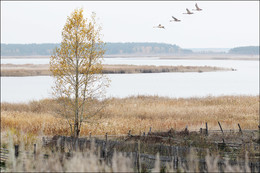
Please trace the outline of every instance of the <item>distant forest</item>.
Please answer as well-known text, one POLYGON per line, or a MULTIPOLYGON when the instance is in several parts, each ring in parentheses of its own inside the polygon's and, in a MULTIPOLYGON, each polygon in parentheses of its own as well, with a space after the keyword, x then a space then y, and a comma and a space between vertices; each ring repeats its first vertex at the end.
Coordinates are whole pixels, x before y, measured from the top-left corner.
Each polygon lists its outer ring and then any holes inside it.
MULTIPOLYGON (((161 43, 106 43, 105 46, 106 51, 105 55, 130 55, 128 54, 137 55, 164 55, 185 54, 192 54, 196 53, 189 49, 183 49, 176 45, 161 43)), ((45 55, 51 55, 55 47, 59 47, 59 44, 53 44, 1 44, 1 56, 24 56, 45 55)), ((228 54, 238 54, 259 55, 259 46, 248 46, 246 47, 239 47, 233 48, 229 50, 228 54)), ((203 52, 196 52, 201 54, 203 52)), ((213 53, 215 52, 210 52, 213 53)))
POLYGON ((244 54, 255 55, 259 55, 259 46, 246 46, 244 47, 238 47, 230 49, 229 52, 231 54, 244 54))
MULTIPOLYGON (((105 46, 106 51, 105 55, 128 54, 145 55, 166 54, 188 54, 193 53, 192 51, 187 49, 183 49, 176 45, 160 43, 106 43, 105 46)), ((59 46, 59 44, 1 44, 1 56, 19 56, 40 55, 51 55, 54 48, 59 46)))

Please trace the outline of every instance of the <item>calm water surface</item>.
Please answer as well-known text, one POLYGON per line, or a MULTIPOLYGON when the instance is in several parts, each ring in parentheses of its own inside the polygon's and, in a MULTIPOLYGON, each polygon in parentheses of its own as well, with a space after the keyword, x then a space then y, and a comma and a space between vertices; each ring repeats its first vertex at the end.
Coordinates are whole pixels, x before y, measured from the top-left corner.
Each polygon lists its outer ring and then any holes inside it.
MULTIPOLYGON (((161 73, 139 74, 109 74, 108 76, 111 80, 111 85, 107 90, 107 97, 125 97, 135 95, 154 95, 172 97, 181 97, 185 98, 190 97, 197 97, 227 95, 259 95, 259 61, 248 61, 226 60, 163 60, 156 58, 106 58, 104 64, 123 64, 146 65, 166 65, 203 66, 205 65, 223 67, 229 67, 237 69, 237 71, 219 72, 195 73, 161 73)), ((53 81, 52 77, 46 76, 38 76, 36 77, 1 77, 1 102, 27 102, 33 100, 38 100, 44 98, 51 97, 51 86, 53 85, 53 81)), ((48 59, 18 59, 2 59, 1 63, 26 64, 44 64, 48 63, 48 59)))

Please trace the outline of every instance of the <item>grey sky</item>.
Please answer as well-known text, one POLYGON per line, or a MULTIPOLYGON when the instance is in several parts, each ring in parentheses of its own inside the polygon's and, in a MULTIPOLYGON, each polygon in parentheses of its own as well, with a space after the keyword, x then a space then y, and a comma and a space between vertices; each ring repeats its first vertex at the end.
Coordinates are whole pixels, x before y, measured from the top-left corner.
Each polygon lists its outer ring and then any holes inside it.
POLYGON ((207 1, 197 1, 198 5, 204 10, 191 15, 181 14, 186 12, 185 8, 194 9, 195 1, 111 1, 80 1, 76 2, 68 1, 41 1, 29 1, 25 2, 1 1, 1 43, 57 43, 61 41, 61 32, 67 18, 75 8, 83 8, 85 12, 85 17, 89 17, 92 11, 96 12, 99 22, 103 27, 103 40, 106 42, 155 42, 176 44, 184 48, 230 48, 238 46, 259 45, 259 1, 207 1), (174 22, 169 22, 172 15, 182 20, 180 23, 174 22), (160 23, 165 26, 165 30, 152 27, 160 23))

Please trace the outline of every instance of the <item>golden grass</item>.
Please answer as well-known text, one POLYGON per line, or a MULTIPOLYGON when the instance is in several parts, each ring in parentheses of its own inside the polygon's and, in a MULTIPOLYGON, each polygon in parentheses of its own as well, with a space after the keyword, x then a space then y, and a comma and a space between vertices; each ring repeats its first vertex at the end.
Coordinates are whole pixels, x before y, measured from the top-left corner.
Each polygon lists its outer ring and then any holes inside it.
MULTIPOLYGON (((85 123, 80 132, 81 136, 87 136, 91 131, 93 135, 103 135, 107 132, 110 134, 126 134, 130 128, 134 134, 146 131, 147 132, 151 126, 153 131, 164 131, 173 128, 179 130, 183 130, 188 125, 189 130, 197 130, 201 127, 205 128, 205 122, 207 122, 209 129, 219 129, 217 122, 221 122, 223 129, 238 129, 238 122, 243 129, 257 129, 259 122, 259 96, 232 96, 210 97, 200 98, 178 99, 174 99, 152 96, 139 96, 120 99, 116 98, 105 100, 107 106, 96 117, 93 123, 85 123)), ((55 109, 58 105, 54 100, 44 99, 46 100, 36 101, 26 104, 17 104, 1 103, 1 131, 14 128, 18 130, 36 134, 43 132, 46 135, 64 134, 69 135, 69 127, 65 119, 55 116, 55 109)), ((91 106, 96 106, 103 103, 97 101, 91 106)))
POLYGON ((207 66, 163 66, 145 65, 104 65, 104 68, 102 72, 106 74, 113 73, 153 73, 172 72, 201 72, 220 71, 230 71, 235 69, 228 68, 224 68, 207 66))
MULTIPOLYGON (((157 66, 139 65, 141 66, 135 65, 104 65, 104 69, 103 67, 102 73, 106 74, 117 73, 152 73, 173 72, 203 72, 218 71, 222 71, 235 70, 230 68, 225 68, 206 66, 157 66)), ((20 65, 14 64, 1 64, 1 76, 48 76, 52 74, 49 70, 49 65, 47 64, 24 64, 20 65)))

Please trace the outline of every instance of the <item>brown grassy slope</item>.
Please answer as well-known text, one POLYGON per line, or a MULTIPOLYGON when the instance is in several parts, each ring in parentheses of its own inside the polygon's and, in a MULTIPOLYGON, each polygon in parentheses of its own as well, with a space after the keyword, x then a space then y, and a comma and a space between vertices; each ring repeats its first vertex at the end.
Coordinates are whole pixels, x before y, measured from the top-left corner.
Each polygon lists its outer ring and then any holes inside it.
MULTIPOLYGON (((150 66, 144 65, 146 66, 128 65, 104 65, 104 67, 102 71, 102 73, 106 74, 117 73, 151 73, 172 72, 201 72, 220 71, 224 71, 233 70, 235 69, 227 68, 214 67, 206 66, 150 66)), ((24 64, 20 65, 12 64, 1 64, 1 76, 46 76, 51 75, 50 71, 49 70, 49 65, 45 64, 40 64, 36 65, 32 64, 24 64)))
MULTIPOLYGON (((238 129, 237 123, 240 123, 242 129, 257 129, 259 121, 259 96, 233 96, 211 97, 201 98, 175 99, 147 96, 139 96, 120 99, 114 98, 106 100, 107 104, 103 111, 97 115, 95 121, 84 125, 81 131, 81 135, 88 135, 90 131, 94 134, 98 135, 102 135, 107 132, 110 134, 126 134, 130 128, 134 134, 138 134, 144 131, 148 131, 151 126, 154 131, 164 131, 173 128, 179 130, 183 130, 187 124, 190 130, 199 130, 200 126, 204 128, 206 122, 208 122, 209 129, 219 129, 217 122, 221 122, 223 129, 238 129)), ((13 128, 32 133, 38 133, 42 130, 46 135, 63 134, 69 134, 69 128, 65 119, 54 117, 57 104, 52 100, 43 100, 38 102, 32 102, 28 104, 17 104, 1 103, 1 130, 3 131, 9 128, 13 128)), ((97 102, 93 106, 103 103, 97 102)))

